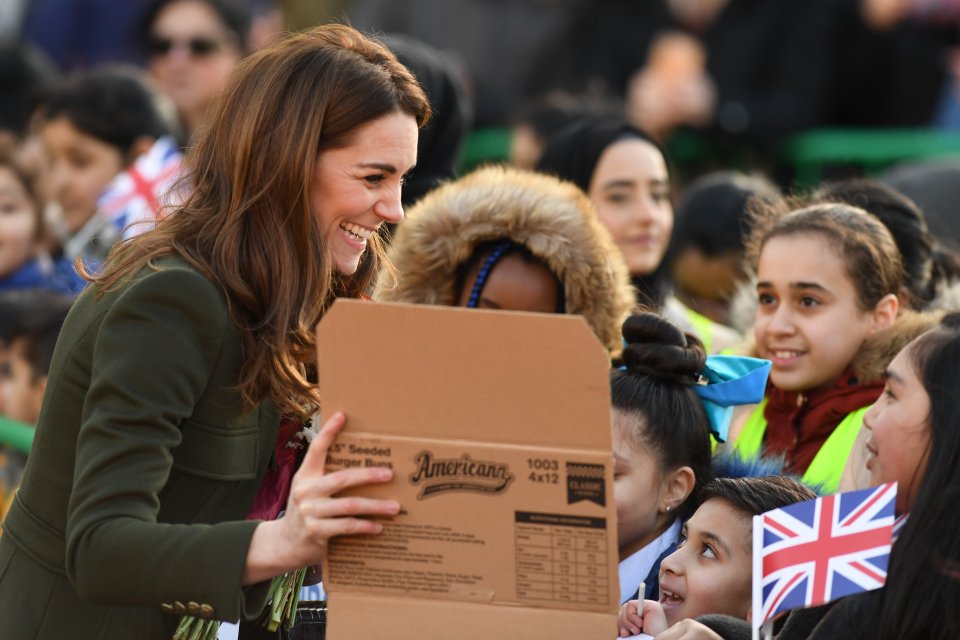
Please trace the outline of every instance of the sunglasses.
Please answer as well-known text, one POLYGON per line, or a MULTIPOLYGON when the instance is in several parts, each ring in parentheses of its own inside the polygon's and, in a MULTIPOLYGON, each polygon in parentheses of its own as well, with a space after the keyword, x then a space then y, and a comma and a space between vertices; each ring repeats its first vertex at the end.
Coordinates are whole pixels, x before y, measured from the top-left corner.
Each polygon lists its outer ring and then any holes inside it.
POLYGON ((221 46, 220 42, 214 38, 199 37, 180 40, 158 37, 151 37, 148 43, 148 50, 151 55, 156 56, 163 56, 167 55, 175 48, 182 47, 186 47, 192 57, 205 57, 219 50, 221 46))

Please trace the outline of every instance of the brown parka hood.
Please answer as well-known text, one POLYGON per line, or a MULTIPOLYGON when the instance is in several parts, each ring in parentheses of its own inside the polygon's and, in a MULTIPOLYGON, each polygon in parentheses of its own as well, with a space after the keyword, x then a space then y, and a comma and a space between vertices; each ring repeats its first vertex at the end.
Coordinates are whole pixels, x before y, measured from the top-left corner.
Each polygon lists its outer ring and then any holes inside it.
POLYGON ((398 228, 386 255, 397 270, 397 284, 388 273, 381 273, 373 298, 381 301, 454 306, 456 278, 459 267, 470 258, 478 245, 498 239, 509 239, 524 246, 556 275, 564 288, 567 313, 583 315, 602 343, 610 352, 619 352, 621 345, 621 325, 636 303, 625 264, 587 196, 575 185, 544 175, 502 167, 484 167, 432 191, 407 212, 406 219, 398 228))

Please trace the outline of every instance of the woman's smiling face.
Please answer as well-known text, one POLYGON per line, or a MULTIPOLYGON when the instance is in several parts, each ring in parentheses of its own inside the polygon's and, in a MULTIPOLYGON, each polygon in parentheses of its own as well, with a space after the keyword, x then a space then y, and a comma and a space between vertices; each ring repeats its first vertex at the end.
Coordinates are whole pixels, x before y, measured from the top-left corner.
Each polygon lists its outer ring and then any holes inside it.
POLYGON ((327 150, 320 153, 311 190, 311 203, 320 220, 332 264, 339 273, 349 275, 355 272, 368 243, 384 222, 396 224, 402 221, 404 216, 401 200, 401 190, 405 176, 416 164, 418 129, 414 116, 396 111, 358 127, 345 147, 327 150))

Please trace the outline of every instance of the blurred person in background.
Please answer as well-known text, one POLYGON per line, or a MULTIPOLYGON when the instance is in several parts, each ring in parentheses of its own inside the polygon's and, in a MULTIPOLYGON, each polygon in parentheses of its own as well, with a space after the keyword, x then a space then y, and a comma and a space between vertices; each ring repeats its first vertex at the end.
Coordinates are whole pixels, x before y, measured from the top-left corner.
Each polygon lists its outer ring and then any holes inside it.
POLYGON ((643 131, 616 117, 584 117, 555 136, 548 142, 536 170, 573 182, 581 188, 596 206, 601 220, 608 230, 627 265, 641 305, 661 311, 683 330, 697 335, 709 354, 718 352, 740 343, 740 336, 733 330, 710 320, 682 304, 671 292, 668 263, 664 260, 674 226, 671 177, 665 153, 662 147, 643 131))
POLYGON ((941 247, 954 250, 960 248, 960 217, 955 215, 956 204, 960 199, 960 159, 947 157, 907 161, 893 167, 880 176, 881 181, 889 185, 915 202, 923 212, 931 233, 941 247))
POLYGON ((749 205, 755 198, 774 203, 781 195, 776 186, 764 178, 730 171, 709 173, 690 183, 684 190, 676 207, 675 224, 667 257, 675 296, 692 311, 714 322, 732 327, 730 305, 738 286, 748 278, 744 265, 745 255, 744 238, 749 231, 749 205))
POLYGON ((414 75, 428 97, 434 114, 429 123, 419 131, 416 168, 405 183, 402 198, 404 206, 412 205, 443 181, 453 178, 462 147, 471 128, 473 115, 462 72, 450 55, 414 38, 394 34, 383 37, 383 42, 414 75))
POLYGON ((40 198, 35 185, 36 181, 12 158, 0 153, 0 291, 31 289, 49 290, 67 293, 79 293, 85 283, 73 269, 69 260, 61 259, 54 261, 44 250, 45 229, 40 198))
POLYGON ((345 7, 346 18, 354 27, 366 32, 401 33, 415 37, 439 49, 459 56, 468 74, 476 127, 504 126, 523 103, 545 91, 539 76, 544 72, 543 54, 582 24, 585 17, 595 11, 597 3, 590 0, 497 0, 442 0, 350 0, 345 7))
POLYGON ((0 535, 3 520, 21 481, 31 446, 54 347, 65 317, 74 297, 38 289, 0 292, 0 535))
POLYGON ((547 142, 552 136, 583 117, 592 114, 599 115, 605 113, 612 115, 615 111, 612 105, 595 102, 565 91, 552 91, 523 105, 514 116, 511 125, 509 163, 520 169, 533 170, 540 158, 547 142))
POLYGON ((659 139, 666 139, 677 127, 694 127, 706 133, 762 147, 781 137, 820 123, 826 102, 832 47, 833 13, 825 0, 783 3, 760 0, 658 0, 669 8, 669 22, 650 44, 646 60, 630 81, 627 91, 627 113, 630 120, 659 139))
POLYGON ((44 91, 56 85, 59 80, 59 75, 52 61, 41 51, 30 43, 11 40, 7 41, 0 40, 0 90, 0 152, 18 152, 29 137, 29 124, 36 104, 44 91))
POLYGON ((231 72, 247 51, 247 40, 251 24, 250 8, 239 0, 157 0, 147 11, 143 21, 142 40, 148 54, 148 71, 159 88, 173 103, 179 116, 184 136, 182 142, 187 143, 197 128, 204 123, 209 107, 223 89, 231 72))
POLYGON ((960 70, 956 57, 957 45, 960 40, 960 4, 952 0, 838 0, 832 5, 838 20, 838 45, 844 55, 835 57, 829 112, 825 115, 827 123, 838 126, 898 127, 945 126, 960 126, 960 117, 950 116, 957 111, 957 74, 960 70))
POLYGON ((105 67, 75 76, 51 92, 42 103, 39 113, 39 130, 47 158, 46 185, 54 205, 46 215, 59 246, 53 253, 72 261, 78 257, 90 262, 91 269, 104 258, 119 236, 119 231, 107 217, 98 215, 98 199, 117 174, 133 164, 138 157, 150 149, 156 140, 170 132, 170 127, 160 110, 157 98, 137 69, 124 67, 105 67))
POLYGON ((10 4, 21 4, 21 11, 9 28, 44 51, 62 71, 71 72, 110 62, 139 63, 141 58, 138 46, 130 36, 140 16, 150 0, 22 0, 0 2, 0 12, 10 4))

